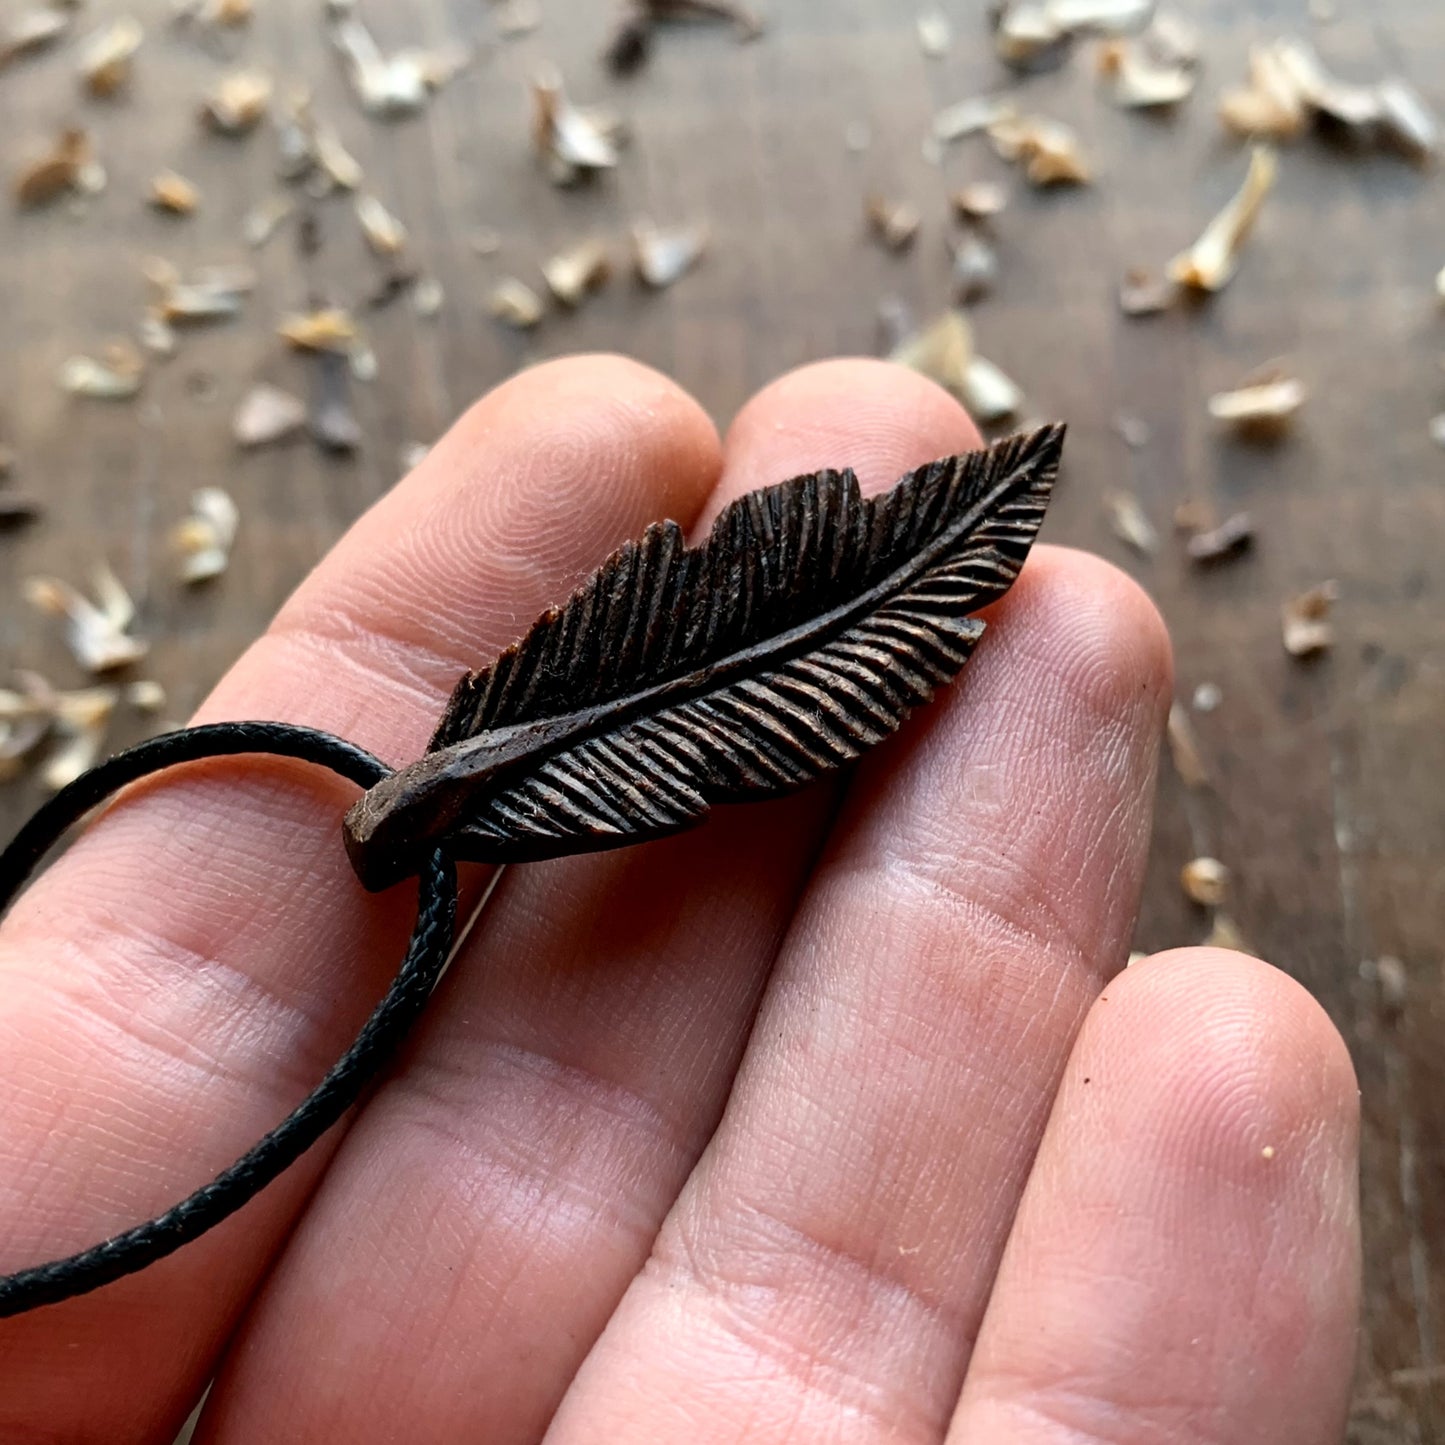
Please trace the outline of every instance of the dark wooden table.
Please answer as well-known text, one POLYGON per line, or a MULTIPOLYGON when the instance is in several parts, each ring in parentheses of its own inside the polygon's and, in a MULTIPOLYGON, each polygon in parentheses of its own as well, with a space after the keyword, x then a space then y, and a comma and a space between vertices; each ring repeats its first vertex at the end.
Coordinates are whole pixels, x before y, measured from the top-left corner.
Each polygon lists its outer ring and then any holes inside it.
MULTIPOLYGON (((960 142, 933 165, 920 145, 935 107, 1007 81, 983 39, 982 4, 950 3, 956 39, 945 60, 922 57, 910 7, 882 0, 772 0, 769 35, 745 47, 717 28, 669 31, 643 75, 617 83, 596 63, 607 7, 578 0, 546 0, 539 32, 487 50, 418 117, 384 125, 360 114, 325 43, 317 5, 260 0, 250 29, 205 46, 165 25, 166 4, 93 5, 86 21, 132 9, 149 25, 130 93, 109 103, 81 98, 72 44, 0 74, 8 123, 0 159, 13 170, 31 143, 68 122, 93 130, 111 182, 85 212, 0 213, 0 436, 19 453, 18 483, 48 499, 49 518, 0 542, 0 660, 80 682, 46 627, 18 601, 18 579, 42 571, 78 580, 105 556, 137 594, 173 716, 184 716, 347 522, 396 479, 403 442, 433 440, 469 400, 529 360, 581 349, 619 348, 670 372, 725 422, 756 386, 808 359, 877 349, 877 302, 895 296, 926 317, 947 302, 947 193, 965 178, 1009 175, 981 141, 960 142), (232 57, 314 85, 319 104, 412 232, 414 260, 447 287, 442 315, 421 321, 404 302, 368 317, 381 377, 356 393, 367 442, 354 461, 326 460, 305 444, 239 457, 228 432, 233 404, 258 377, 302 389, 301 364, 275 341, 274 320, 315 291, 358 298, 376 278, 344 201, 322 206, 324 250, 306 261, 284 233, 253 258, 262 278, 243 322, 187 334, 179 357, 153 369, 139 405, 80 403, 61 394, 54 376, 65 356, 132 329, 146 297, 141 259, 161 253, 183 266, 242 259, 241 215, 276 186, 271 136, 227 140, 202 133, 194 103, 232 57), (595 230, 619 236, 637 215, 712 223, 714 250, 694 275, 659 297, 622 283, 524 337, 486 319, 483 299, 492 282, 595 230), (524 79, 545 59, 561 64, 578 99, 617 105, 636 137, 615 176, 571 193, 547 184, 528 150, 524 79), (220 481, 240 500, 244 523, 231 572, 209 592, 174 585, 163 539, 196 485, 220 481), (927 220, 913 252, 892 257, 863 235, 860 197, 871 187, 918 202, 927 220), (147 178, 166 164, 201 184, 202 211, 177 222, 140 204, 147 178), (479 257, 470 239, 484 225, 501 231, 501 253, 479 257), (872 135, 863 154, 846 149, 844 129, 862 120, 872 135)), ((1445 920, 1445 461, 1426 425, 1445 405, 1434 273, 1445 260, 1439 180, 1395 158, 1302 142, 1284 152, 1281 179, 1235 283, 1213 304, 1138 323, 1119 316, 1113 290, 1127 264, 1162 261, 1192 237, 1239 181, 1244 159, 1213 118, 1214 94, 1241 74, 1250 41, 1311 26, 1304 0, 1183 0, 1207 38, 1201 90, 1173 121, 1120 112, 1102 94, 1089 56, 1020 85, 1028 104, 1074 123, 1099 163, 1098 185, 1064 194, 1016 193, 998 225, 1003 280, 974 318, 984 350, 1027 385, 1033 413, 1071 420, 1071 459, 1048 535, 1107 554, 1141 578, 1171 623, 1182 699, 1215 682, 1223 705, 1194 719, 1215 788, 1192 796, 1166 771, 1140 948, 1197 940, 1206 926, 1175 883, 1181 861, 1207 849, 1237 872, 1237 920, 1251 945, 1313 989, 1350 1040, 1363 1089, 1367 1303, 1355 1428, 1359 1441, 1445 1441, 1445 1020, 1440 959, 1445 920), (1273 449, 1222 440, 1203 408, 1206 395, 1274 356, 1287 356, 1313 393, 1296 436, 1273 449), (1168 533, 1171 510, 1185 496, 1254 513, 1261 531, 1254 554, 1207 575, 1191 568, 1168 533), (1282 652, 1278 609, 1284 596, 1329 577, 1339 580, 1338 645, 1305 667, 1282 652), (1100 498, 1115 486, 1134 490, 1166 539, 1156 559, 1134 558, 1109 531, 1100 498), (1388 1010, 1362 963, 1387 953, 1407 965, 1406 1007, 1388 1010), (1131 451, 1110 426, 1121 409, 1147 421, 1151 440, 1131 451)), ((1441 106, 1445 19, 1434 0, 1338 0, 1339 18, 1314 35, 1327 58, 1361 79, 1398 70, 1441 106)), ((422 0, 363 8, 385 47, 491 35, 482 0, 422 0)), ((0 834, 38 802, 33 783, 0 791, 0 834)))

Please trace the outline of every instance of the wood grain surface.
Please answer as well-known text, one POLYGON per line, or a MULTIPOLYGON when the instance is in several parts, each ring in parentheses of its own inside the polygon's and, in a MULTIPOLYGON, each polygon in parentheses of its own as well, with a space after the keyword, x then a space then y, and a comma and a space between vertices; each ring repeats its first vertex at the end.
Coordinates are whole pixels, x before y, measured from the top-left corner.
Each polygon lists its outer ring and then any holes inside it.
MULTIPOLYGON (((1184 702, 1203 681, 1222 689, 1219 709, 1193 717, 1215 786, 1191 795, 1166 771, 1139 948, 1198 940, 1208 927, 1176 885, 1180 863, 1207 850, 1236 870, 1236 919, 1252 947, 1305 982, 1350 1040, 1363 1091, 1367 1303, 1353 1434, 1360 1441, 1445 1441, 1445 1033, 1441 954, 1445 924, 1445 458, 1426 430, 1445 403, 1434 274, 1445 261, 1440 179, 1395 157, 1304 141, 1283 152, 1280 181, 1233 285, 1211 304, 1130 322, 1113 300, 1124 267, 1163 261, 1194 236, 1243 175, 1244 155, 1213 118, 1217 89, 1240 76, 1252 40, 1310 30, 1326 58, 1352 78, 1401 72, 1442 107, 1445 16, 1434 0, 1336 0, 1333 24, 1312 24, 1304 0, 1179 0, 1206 37, 1201 91, 1171 120, 1120 111, 1106 99, 1086 50, 1060 71, 1015 83, 986 45, 981 4, 948 3, 956 40, 942 61, 922 56, 910 8, 885 0, 771 0, 769 34, 747 46, 716 26, 669 29, 644 72, 617 82, 597 62, 609 9, 589 0, 543 0, 543 27, 518 41, 496 42, 483 0, 362 1, 382 45, 479 41, 482 54, 417 117, 386 124, 360 114, 324 37, 320 4, 260 0, 250 27, 202 42, 168 25, 161 0, 118 7, 95 0, 81 24, 130 10, 149 28, 129 92, 107 103, 81 96, 73 42, 0 73, 7 173, 64 123, 90 127, 111 181, 95 201, 22 214, 0 207, 0 435, 18 454, 15 484, 47 500, 46 520, 0 539, 0 662, 80 683, 50 628, 19 601, 19 578, 46 571, 78 581, 105 556, 135 592, 173 717, 185 715, 349 521, 397 479, 402 443, 433 440, 475 396, 531 360, 596 347, 627 351, 674 375, 724 423, 752 391, 788 367, 833 354, 877 350, 877 303, 897 297, 923 319, 947 303, 948 191, 968 178, 1000 177, 1014 188, 997 228, 1003 277, 974 315, 982 349, 1027 386, 1031 415, 1070 421, 1070 455, 1046 536, 1106 554, 1142 580, 1171 624, 1184 702), (410 227, 414 263, 447 288, 441 316, 423 321, 404 300, 366 317, 381 375, 356 393, 366 444, 355 460, 326 459, 304 442, 242 457, 230 441, 230 411, 256 379, 304 390, 304 368, 275 339, 275 320, 315 295, 358 301, 379 277, 344 199, 321 203, 322 252, 303 259, 286 231, 253 256, 239 238, 243 212, 277 187, 273 136, 222 139, 196 124, 197 98, 229 65, 245 61, 285 82, 306 79, 382 198, 410 227), (153 367, 137 404, 84 403, 62 395, 54 376, 65 357, 133 329, 147 297, 140 263, 153 253, 187 266, 253 258, 262 281, 240 322, 187 333, 175 360, 153 367), (618 238, 642 214, 663 222, 707 219, 714 246, 696 272, 660 296, 616 280, 588 304, 523 336, 486 317, 486 291, 510 272, 539 283, 538 260, 594 232, 618 238), (1098 165, 1098 184, 1076 192, 1028 192, 979 140, 958 142, 934 165, 921 143, 936 107, 1005 84, 1077 128, 1098 165), (578 101, 615 104, 635 135, 615 175, 566 193, 543 179, 528 148, 524 80, 545 60, 560 64, 578 101), (1312 389, 1297 434, 1275 448, 1222 439, 1204 398, 1281 355, 1312 389), (224 484, 241 503, 242 528, 230 573, 208 591, 178 587, 163 542, 195 486, 224 484), (1260 528, 1254 553, 1206 574, 1189 565, 1169 525, 1184 497, 1252 511, 1260 528), (1281 599, 1328 577, 1339 581, 1338 645, 1311 666, 1286 657, 1278 636, 1281 599), (890 256, 865 235, 861 198, 870 189, 918 203, 926 221, 912 252, 890 256), (1110 533, 1101 499, 1111 487, 1133 491, 1165 538, 1157 558, 1135 558, 1110 533), (165 165, 200 183, 202 210, 178 221, 141 203, 148 177, 165 165), (1391 1010, 1362 963, 1384 953, 1405 961, 1406 1005, 1391 1010), (1149 423, 1149 443, 1131 451, 1110 424, 1122 409, 1149 423), (502 234, 497 256, 478 256, 470 239, 484 225, 502 234), (863 121, 872 140, 861 154, 844 146, 845 128, 863 121)), ((0 834, 8 834, 40 796, 27 781, 0 790, 0 834)), ((140 736, 142 719, 119 724, 116 745, 140 736)))

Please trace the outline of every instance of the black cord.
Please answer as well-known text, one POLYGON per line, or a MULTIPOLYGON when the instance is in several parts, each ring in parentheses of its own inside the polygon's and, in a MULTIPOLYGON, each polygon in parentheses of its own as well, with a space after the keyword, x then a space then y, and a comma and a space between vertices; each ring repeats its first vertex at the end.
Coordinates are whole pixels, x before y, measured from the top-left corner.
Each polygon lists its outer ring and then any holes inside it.
MULTIPOLYGON (((210 1183, 156 1217, 77 1254, 0 1277, 0 1319, 81 1295, 142 1269, 192 1241, 241 1208, 311 1147, 353 1104, 420 1015, 449 956, 455 923, 456 879, 454 864, 438 849, 421 872, 418 917, 400 971, 350 1048, 292 1114, 210 1183)), ((7 908, 43 856, 71 825, 123 786, 172 765, 221 756, 262 752, 324 765, 363 787, 371 787, 390 772, 377 758, 340 738, 315 730, 278 723, 218 723, 163 735, 111 758, 66 787, 39 809, 0 857, 0 912, 7 908)))

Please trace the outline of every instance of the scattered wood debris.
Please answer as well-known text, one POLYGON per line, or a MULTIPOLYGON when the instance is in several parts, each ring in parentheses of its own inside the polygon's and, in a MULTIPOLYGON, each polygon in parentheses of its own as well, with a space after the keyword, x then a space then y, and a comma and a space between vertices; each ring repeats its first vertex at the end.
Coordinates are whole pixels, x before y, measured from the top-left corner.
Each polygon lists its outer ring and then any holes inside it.
POLYGON ((133 58, 145 36, 141 25, 132 17, 121 17, 90 36, 82 44, 79 60, 80 75, 87 90, 95 97, 111 97, 127 84, 131 75, 133 58))
POLYGON ((393 258, 405 249, 408 239, 406 228, 373 194, 365 193, 357 196, 355 203, 356 214, 366 241, 376 255, 393 258))
POLYGON ((1006 0, 992 9, 994 50, 999 59, 1011 67, 1023 71, 1048 68, 1062 63, 1070 51, 1074 35, 1052 17, 1049 5, 1031 0, 1006 0))
POLYGON ((323 307, 309 312, 290 315, 284 318, 278 330, 279 336, 295 349, 308 352, 330 352, 349 353, 358 341, 359 330, 350 312, 340 307, 323 307))
POLYGON ((1183 707, 1177 702, 1170 707, 1167 728, 1167 738, 1174 769, 1187 789, 1196 790, 1206 787, 1209 782, 1209 774, 1204 764, 1192 723, 1183 707))
POLYGON ((1167 268, 1169 278, 1180 285, 1207 292, 1217 292, 1227 285, 1237 271, 1241 247, 1255 224, 1264 201, 1274 186, 1277 173, 1277 154, 1267 145, 1256 145, 1252 151, 1246 177, 1239 190, 1211 222, 1194 245, 1174 258, 1167 268))
POLYGON ((559 72, 550 67, 532 80, 532 133, 533 145, 553 183, 564 187, 596 172, 614 168, 618 162, 622 127, 618 118, 610 112, 575 107, 567 96, 559 72))
POLYGON ((944 386, 961 400, 976 422, 983 424, 1003 421, 1020 414, 1025 400, 1022 390, 1000 367, 977 353, 970 324, 962 311, 949 309, 918 333, 905 337, 891 350, 890 359, 917 371, 944 386))
POLYGON ((173 215, 184 216, 192 214, 200 203, 200 192, 195 185, 174 171, 164 170, 153 177, 149 185, 147 199, 153 207, 173 215))
POLYGON ((1017 111, 1011 100, 1003 96, 979 96, 965 98, 946 107, 934 116, 931 132, 932 137, 943 144, 985 132, 992 126, 1009 119, 1017 119, 1017 111))
POLYGON ((915 24, 921 50, 928 59, 940 59, 946 56, 952 42, 952 26, 947 16, 937 7, 919 13, 915 24))
POLYGON ((634 262, 637 275, 644 284, 654 289, 666 289, 685 275, 704 257, 709 241, 709 229, 701 223, 663 228, 645 219, 635 223, 632 229, 634 262))
POLYGON ((1178 298, 1179 288, 1174 280, 1142 267, 1131 267, 1126 272, 1119 289, 1120 310, 1127 316, 1136 318, 1157 315, 1169 310, 1178 298))
POLYGON ((147 265, 147 277, 157 294, 154 312, 160 319, 173 325, 197 325, 232 319, 241 313, 245 299, 254 289, 257 280, 256 273, 248 267, 232 266, 203 268, 187 279, 167 262, 156 259, 147 265))
POLYGON ((1181 59, 1177 51, 1162 54, 1151 42, 1151 36, 1147 33, 1142 39, 1118 39, 1105 42, 1099 48, 1098 65, 1100 73, 1111 81, 1113 99, 1120 107, 1142 109, 1167 109, 1179 105, 1193 93, 1198 71, 1193 59, 1181 59))
POLYGON ((1064 123, 1036 115, 1006 115, 996 119, 987 126, 987 133, 1001 159, 1022 165, 1026 179, 1035 186, 1086 184, 1092 180, 1092 172, 1074 131, 1064 123))
POLYGON ((34 54, 49 47, 65 33, 70 23, 70 17, 60 9, 53 6, 30 8, 17 14, 0 33, 0 69, 25 56, 34 54))
POLYGON ((1327 581, 1288 599, 1282 607, 1282 630, 1285 649, 1291 656, 1302 659, 1317 655, 1334 645, 1334 632, 1329 617, 1334 603, 1339 597, 1338 583, 1327 581))
POLYGON ((357 350, 354 346, 348 353, 321 350, 316 359, 313 401, 309 418, 311 436, 322 450, 336 455, 349 455, 359 449, 363 438, 361 426, 353 411, 351 400, 351 382, 356 373, 355 364, 357 350))
POLYGON ((173 529, 170 538, 172 547, 179 555, 178 577, 184 584, 193 585, 213 580, 223 574, 227 568, 239 523, 239 510, 230 495, 220 487, 208 486, 193 492, 191 499, 191 514, 173 529))
POLYGON ((267 113, 272 98, 272 84, 269 78, 259 72, 243 71, 225 76, 203 101, 201 115, 204 122, 219 133, 234 136, 246 134, 253 129, 267 113))
POLYGON ((1217 859, 1205 855, 1191 860, 1182 867, 1180 875, 1181 887, 1189 900, 1202 907, 1217 908, 1223 905, 1227 898, 1230 882, 1230 873, 1227 867, 1217 859))
POLYGON ((1237 388, 1212 395, 1208 402, 1209 413, 1214 419, 1230 426, 1241 436, 1258 441, 1275 441, 1290 430, 1295 417, 1306 401, 1308 393, 1303 383, 1279 366, 1272 364, 1250 374, 1237 388))
POLYGON ((417 113, 435 93, 469 63, 470 53, 457 45, 437 50, 407 49, 389 57, 382 54, 370 32, 354 13, 347 11, 335 17, 332 27, 332 41, 344 60, 355 96, 366 113, 383 118, 394 118, 417 113))
POLYGON ((888 250, 899 252, 908 249, 916 239, 921 225, 921 215, 916 207, 905 201, 895 201, 873 193, 865 199, 864 214, 871 231, 888 250))
POLYGON ((307 407, 301 399, 269 384, 259 384, 251 389, 242 400, 233 416, 232 431, 236 445, 246 449, 257 448, 279 442, 297 435, 307 423, 307 407))
POLYGON ((100 360, 84 355, 73 356, 63 364, 60 374, 60 384, 64 390, 73 395, 106 400, 129 400, 141 390, 144 374, 144 360, 134 346, 124 339, 106 344, 100 360))
POLYGON ((1158 532, 1148 519, 1137 499, 1131 494, 1116 490, 1106 493, 1105 501, 1111 528, 1117 537, 1141 556, 1152 557, 1157 553, 1159 545, 1158 532))
POLYGON ((518 278, 508 276, 494 287, 488 299, 488 308, 493 317, 516 329, 529 330, 539 323, 545 311, 544 302, 532 288, 518 278))
POLYGON ((949 241, 952 256, 951 279, 954 303, 962 305, 971 304, 992 292, 997 281, 999 270, 998 256, 993 247, 974 230, 970 229, 961 238, 949 241))
POLYGON ((1249 512, 1241 511, 1233 514, 1217 526, 1196 532, 1186 543, 1187 554, 1192 561, 1202 565, 1214 564, 1239 555, 1251 546, 1254 535, 1254 524, 1249 512))
POLYGON ((966 223, 978 224, 990 221, 1005 209, 1007 202, 1007 191, 1000 183, 988 181, 974 181, 956 190, 950 198, 955 217, 966 223))
POLYGON ((92 583, 96 601, 92 601, 66 582, 52 577, 30 578, 23 587, 27 601, 40 612, 64 619, 66 640, 79 665, 95 674, 127 666, 145 656, 149 645, 129 632, 136 616, 132 598, 108 565, 101 563, 93 571, 92 583))
POLYGON ((82 129, 72 127, 62 132, 50 150, 22 168, 15 178, 12 188, 17 202, 21 207, 34 207, 46 204, 65 194, 93 194, 104 187, 105 175, 95 158, 88 133, 82 129))
POLYGON ((554 297, 564 306, 575 308, 590 293, 602 287, 612 274, 612 264, 605 245, 598 239, 582 241, 551 257, 542 266, 543 275, 554 297))

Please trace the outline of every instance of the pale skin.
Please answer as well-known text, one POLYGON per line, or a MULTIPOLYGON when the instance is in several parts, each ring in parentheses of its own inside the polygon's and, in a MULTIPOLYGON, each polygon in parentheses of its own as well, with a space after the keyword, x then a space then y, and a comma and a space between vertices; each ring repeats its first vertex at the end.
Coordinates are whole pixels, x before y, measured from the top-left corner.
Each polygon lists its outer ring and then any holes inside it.
MULTIPOLYGON (((630 851, 510 870, 404 1053, 368 1102, 241 1215, 158 1266, 87 1297, 0 1324, 0 1440, 165 1445, 209 1378, 217 1380, 196 1438, 208 1445, 469 1441, 498 1445, 802 1445, 1334 1445, 1347 1414, 1358 1299, 1357 1091, 1345 1045, 1318 1005, 1281 971, 1237 953, 1186 947, 1123 970, 1137 908, 1172 661, 1163 624, 1140 588, 1096 557, 1040 545, 960 680, 847 778, 779 803, 725 810, 697 833, 630 851)), ((231 760, 164 776, 132 791, 18 904, 0 934, 0 1271, 68 1253, 152 1214, 208 1178, 283 1116, 347 1044, 397 964, 410 923, 411 888, 368 897, 349 874, 338 825, 354 790, 302 765, 231 760)), ((754 397, 721 441, 699 406, 661 376, 620 358, 575 358, 520 374, 477 404, 411 475, 354 526, 220 684, 197 719, 272 718, 326 727, 397 763, 416 757, 458 674, 504 647, 621 542, 663 514, 697 526, 743 491, 825 465, 850 465, 876 490, 916 464, 978 444, 966 414, 932 383, 879 362, 835 361, 790 374, 754 397)))

